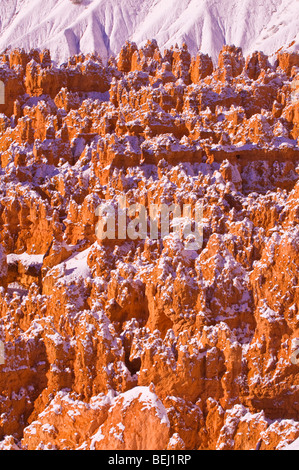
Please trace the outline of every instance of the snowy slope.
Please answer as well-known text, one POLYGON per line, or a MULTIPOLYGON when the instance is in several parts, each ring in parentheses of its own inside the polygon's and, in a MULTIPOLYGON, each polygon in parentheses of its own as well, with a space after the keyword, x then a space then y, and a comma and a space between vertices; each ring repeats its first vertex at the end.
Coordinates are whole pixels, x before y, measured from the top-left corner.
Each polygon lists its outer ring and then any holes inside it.
POLYGON ((299 0, 83 0, 81 5, 72 4, 72 0, 7 0, 0 3, 0 50, 17 47, 28 49, 32 47, 50 48, 54 59, 59 62, 64 61, 69 56, 81 51, 85 53, 97 51, 106 59, 110 54, 117 54, 125 41, 129 39, 141 45, 145 40, 155 38, 162 49, 176 43, 180 44, 185 41, 193 55, 199 49, 211 55, 215 60, 223 44, 234 44, 242 47, 245 54, 258 49, 270 54, 282 47, 287 47, 292 43, 292 49, 299 49, 299 0))

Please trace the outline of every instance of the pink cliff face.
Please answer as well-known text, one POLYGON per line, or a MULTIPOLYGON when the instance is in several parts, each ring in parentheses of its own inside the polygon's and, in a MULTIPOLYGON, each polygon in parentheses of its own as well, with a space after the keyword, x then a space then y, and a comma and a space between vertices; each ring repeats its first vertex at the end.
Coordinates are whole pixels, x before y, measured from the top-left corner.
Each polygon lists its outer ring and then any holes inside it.
POLYGON ((5 87, 5 103, 0 105, 0 226, 0 338, 4 353, 0 365, 0 449, 111 449, 116 450, 279 449, 299 438, 299 299, 298 276, 299 254, 299 147, 299 54, 280 52, 273 66, 262 51, 245 58, 240 48, 224 45, 216 67, 208 55, 201 53, 193 58, 185 45, 160 52, 155 41, 148 41, 142 49, 127 41, 119 55, 105 66, 97 54, 72 56, 66 64, 54 67, 49 52, 15 50, 0 57, 0 77, 5 87), (201 201, 203 241, 198 250, 187 249, 182 237, 130 237, 98 238, 99 206, 118 203, 119 197, 125 197, 127 205, 139 204, 148 212, 151 204, 184 205, 201 201))

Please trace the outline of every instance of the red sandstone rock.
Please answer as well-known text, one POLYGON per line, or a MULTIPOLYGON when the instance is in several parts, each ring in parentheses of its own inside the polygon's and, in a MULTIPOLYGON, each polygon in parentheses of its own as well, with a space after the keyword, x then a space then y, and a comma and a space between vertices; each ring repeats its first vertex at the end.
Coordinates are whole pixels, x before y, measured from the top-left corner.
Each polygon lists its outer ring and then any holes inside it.
POLYGON ((122 48, 118 57, 118 61, 117 65, 119 70, 122 72, 130 72, 132 69, 132 57, 134 53, 134 52, 138 50, 137 45, 134 43, 127 42, 122 48))
POLYGON ((151 389, 151 387, 137 387, 119 396, 109 410, 108 418, 95 434, 91 437, 90 448, 97 450, 162 450, 166 448, 169 440, 169 430, 170 426, 166 411, 162 403, 151 389))
POLYGON ((190 69, 190 75, 191 81, 192 83, 196 83, 200 80, 205 78, 213 73, 213 63, 211 58, 206 54, 199 53, 196 58, 197 59, 192 59, 190 69))
POLYGON ((271 68, 270 64, 269 64, 267 56, 264 53, 256 51, 251 56, 246 59, 245 69, 250 79, 256 80, 258 79, 260 75, 262 70, 266 70, 271 68))
POLYGON ((278 64, 281 69, 285 71, 287 75, 290 75, 293 67, 299 66, 299 56, 298 52, 289 53, 287 52, 280 52, 278 55, 278 64))
POLYGON ((228 80, 241 74, 245 65, 245 61, 242 53, 242 49, 234 46, 223 46, 223 48, 219 55, 218 64, 218 68, 216 72, 216 76, 217 76, 219 80, 224 81, 228 80))

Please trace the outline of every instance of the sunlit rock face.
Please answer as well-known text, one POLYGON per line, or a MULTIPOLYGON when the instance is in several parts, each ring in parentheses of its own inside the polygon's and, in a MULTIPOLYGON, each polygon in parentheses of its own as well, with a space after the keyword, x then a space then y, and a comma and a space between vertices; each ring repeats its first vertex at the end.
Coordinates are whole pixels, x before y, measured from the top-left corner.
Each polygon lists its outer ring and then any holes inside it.
MULTIPOLYGON (((5 355, 0 367, 0 449, 189 449, 279 449, 299 438, 298 312, 299 216, 299 169, 298 54, 279 54, 273 66, 260 51, 244 59, 241 48, 226 45, 220 53, 217 68, 205 53, 192 57, 185 45, 160 52, 155 41, 150 41, 142 48, 126 42, 119 55, 105 66, 97 55, 75 56, 59 68, 52 64, 49 52, 16 50, 0 57, 0 78, 5 84, 5 103, 0 105, 0 193, 0 335, 5 355), (127 230, 119 233, 120 219, 116 221, 114 238, 98 237, 99 208, 106 204, 117 206, 120 198, 125 198, 126 207, 139 204, 149 213, 151 204, 177 206, 201 204, 203 241, 196 249, 186 249, 186 240, 171 231, 166 237, 152 237, 147 223, 143 237, 135 225, 136 238, 127 230)), ((132 217, 127 214, 125 224, 132 223, 132 217)))

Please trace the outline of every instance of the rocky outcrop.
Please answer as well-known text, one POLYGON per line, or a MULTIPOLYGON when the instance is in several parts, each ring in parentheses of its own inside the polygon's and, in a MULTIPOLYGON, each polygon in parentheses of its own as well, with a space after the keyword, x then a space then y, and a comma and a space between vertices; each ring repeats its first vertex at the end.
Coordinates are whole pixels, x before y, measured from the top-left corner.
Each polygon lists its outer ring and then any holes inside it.
POLYGON ((97 450, 161 450, 166 449, 169 441, 169 433, 170 423, 165 408, 154 392, 154 387, 135 387, 134 389, 118 396, 109 410, 108 417, 104 423, 91 438, 90 448, 97 450))
POLYGON ((2 286, 7 286, 7 277, 8 273, 7 258, 6 254, 4 251, 2 246, 0 244, 0 282, 2 286))
MULTIPOLYGON (((240 48, 224 46, 216 70, 208 56, 200 53, 193 59, 186 48, 175 47, 160 53, 156 41, 148 41, 141 49, 128 41, 117 58, 112 59, 104 67, 98 55, 76 56, 60 67, 53 66, 48 51, 15 51, 2 57, 0 69, 10 101, 0 107, 0 193, 0 338, 5 348, 5 361, 0 366, 0 449, 162 449, 279 449, 299 437, 298 406, 298 296, 299 192, 298 105, 296 99, 297 55, 280 54, 273 67, 263 53, 257 52, 245 59, 240 48), (184 228, 163 233, 161 220, 151 224, 148 218, 152 205, 182 208, 201 203, 202 244, 189 246, 195 239, 195 224, 187 241, 184 228), (107 238, 98 236, 108 228, 102 208, 116 215, 107 238)), ((182 212, 168 219, 172 224, 189 218, 182 212)))
POLYGON ((197 58, 192 58, 190 69, 190 74, 191 82, 196 84, 197 83, 201 80, 213 74, 213 64, 212 60, 209 56, 208 54, 199 53, 196 57, 197 58))

